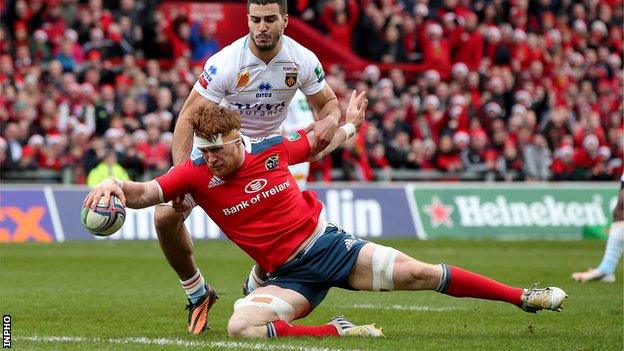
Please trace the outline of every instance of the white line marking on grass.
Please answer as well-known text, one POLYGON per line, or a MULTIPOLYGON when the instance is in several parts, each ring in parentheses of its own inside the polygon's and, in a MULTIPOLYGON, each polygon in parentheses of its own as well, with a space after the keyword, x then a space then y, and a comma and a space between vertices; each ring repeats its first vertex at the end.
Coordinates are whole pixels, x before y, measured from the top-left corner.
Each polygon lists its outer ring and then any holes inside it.
POLYGON ((370 304, 355 304, 349 307, 363 309, 393 310, 408 311, 432 311, 436 312, 456 310, 461 310, 461 308, 453 307, 436 307, 412 305, 392 305, 370 304))
POLYGON ((255 342, 219 341, 201 341, 177 339, 161 338, 134 337, 116 338, 83 337, 75 336, 26 336, 24 337, 15 337, 14 340, 23 340, 38 343, 98 343, 121 344, 138 344, 147 345, 170 346, 197 347, 231 349, 237 350, 241 349, 268 350, 319 351, 358 351, 353 349, 332 348, 299 346, 286 344, 278 345, 274 345, 269 343, 255 342))

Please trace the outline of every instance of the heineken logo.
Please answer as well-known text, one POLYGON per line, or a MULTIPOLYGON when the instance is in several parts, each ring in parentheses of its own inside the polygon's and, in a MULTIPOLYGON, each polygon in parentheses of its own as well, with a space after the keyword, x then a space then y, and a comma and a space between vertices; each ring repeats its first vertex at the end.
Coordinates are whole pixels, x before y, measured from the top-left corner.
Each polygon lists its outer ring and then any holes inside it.
POLYGON ((596 195, 584 202, 578 201, 558 201, 554 196, 546 195, 529 200, 517 201, 511 201, 504 195, 495 196, 493 200, 485 200, 479 196, 456 195, 452 197, 452 201, 445 203, 437 196, 432 196, 429 203, 422 206, 421 210, 429 216, 431 227, 435 229, 444 226, 451 229, 456 223, 461 227, 564 227, 603 226, 609 223, 608 217, 604 210, 602 196, 596 195))

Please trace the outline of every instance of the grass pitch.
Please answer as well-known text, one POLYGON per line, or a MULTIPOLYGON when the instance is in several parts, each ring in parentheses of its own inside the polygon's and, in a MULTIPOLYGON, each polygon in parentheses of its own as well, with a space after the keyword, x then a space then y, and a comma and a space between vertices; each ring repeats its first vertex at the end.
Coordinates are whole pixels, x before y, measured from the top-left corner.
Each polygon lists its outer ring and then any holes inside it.
POLYGON ((237 247, 225 241, 205 241, 196 243, 196 259, 205 277, 218 291, 221 297, 210 312, 212 330, 197 338, 186 333, 185 296, 174 273, 168 266, 156 242, 71 242, 59 244, 21 244, 0 246, 1 268, 0 311, 12 316, 12 347, 19 350, 298 350, 476 350, 623 350, 623 283, 621 264, 614 284, 595 283, 580 284, 570 281, 570 272, 598 264, 603 254, 604 242, 557 242, 421 241, 415 240, 379 241, 427 262, 443 262, 461 266, 513 285, 527 287, 536 281, 563 288, 569 295, 562 313, 546 311, 533 315, 505 303, 453 298, 431 292, 364 293, 333 289, 322 305, 308 317, 294 323, 321 324, 337 314, 343 314, 355 323, 375 323, 384 328, 386 339, 354 338, 290 338, 270 340, 236 340, 227 337, 226 324, 234 301, 241 296, 240 286, 252 263, 237 247))

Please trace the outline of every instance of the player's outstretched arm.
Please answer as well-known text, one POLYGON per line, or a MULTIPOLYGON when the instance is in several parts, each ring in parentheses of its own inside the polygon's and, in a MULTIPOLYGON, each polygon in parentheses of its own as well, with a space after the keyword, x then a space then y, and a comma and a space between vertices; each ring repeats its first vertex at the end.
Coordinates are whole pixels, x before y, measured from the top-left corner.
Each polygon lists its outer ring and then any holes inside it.
POLYGON ((136 209, 147 207, 162 203, 160 192, 160 188, 157 182, 154 180, 147 182, 122 181, 118 179, 110 178, 103 181, 91 190, 83 202, 83 206, 95 211, 98 203, 103 196, 104 202, 109 203, 111 194, 117 196, 121 201, 124 206, 136 209))
POLYGON ((330 144, 339 124, 341 114, 339 104, 336 95, 327 83, 322 90, 315 94, 307 97, 309 104, 314 111, 316 121, 307 127, 305 131, 308 132, 313 131, 315 136, 315 145, 312 150, 314 155, 324 149, 330 144))
POLYGON ((188 121, 190 117, 201 106, 209 107, 215 103, 203 97, 194 89, 192 89, 182 108, 174 129, 172 145, 172 150, 173 164, 176 165, 186 161, 189 157, 191 151, 193 140, 193 131, 192 127, 188 121))
POLYGON ((315 149, 317 140, 314 136, 314 131, 308 132, 308 139, 311 146, 310 161, 315 161, 330 153, 347 140, 354 135, 356 130, 362 123, 364 121, 366 108, 368 104, 368 100, 366 98, 366 90, 357 95, 354 89, 350 98, 346 113, 346 123, 339 128, 333 134, 330 144, 321 151, 315 154, 315 149))

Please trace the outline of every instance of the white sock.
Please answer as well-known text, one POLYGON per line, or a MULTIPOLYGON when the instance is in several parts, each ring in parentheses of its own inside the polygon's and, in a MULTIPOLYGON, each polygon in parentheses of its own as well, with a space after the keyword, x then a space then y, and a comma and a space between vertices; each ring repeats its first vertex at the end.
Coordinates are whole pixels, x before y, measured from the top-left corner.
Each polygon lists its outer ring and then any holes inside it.
POLYGON ((601 263, 597 269, 603 273, 607 274, 614 273, 618 265, 618 263, 624 249, 624 221, 621 221, 612 223, 609 233, 604 255, 601 263))
POLYGON ((205 280, 199 269, 198 269, 196 273, 189 279, 184 281, 180 280, 182 287, 185 291, 191 303, 196 303, 200 298, 206 294, 205 280))

